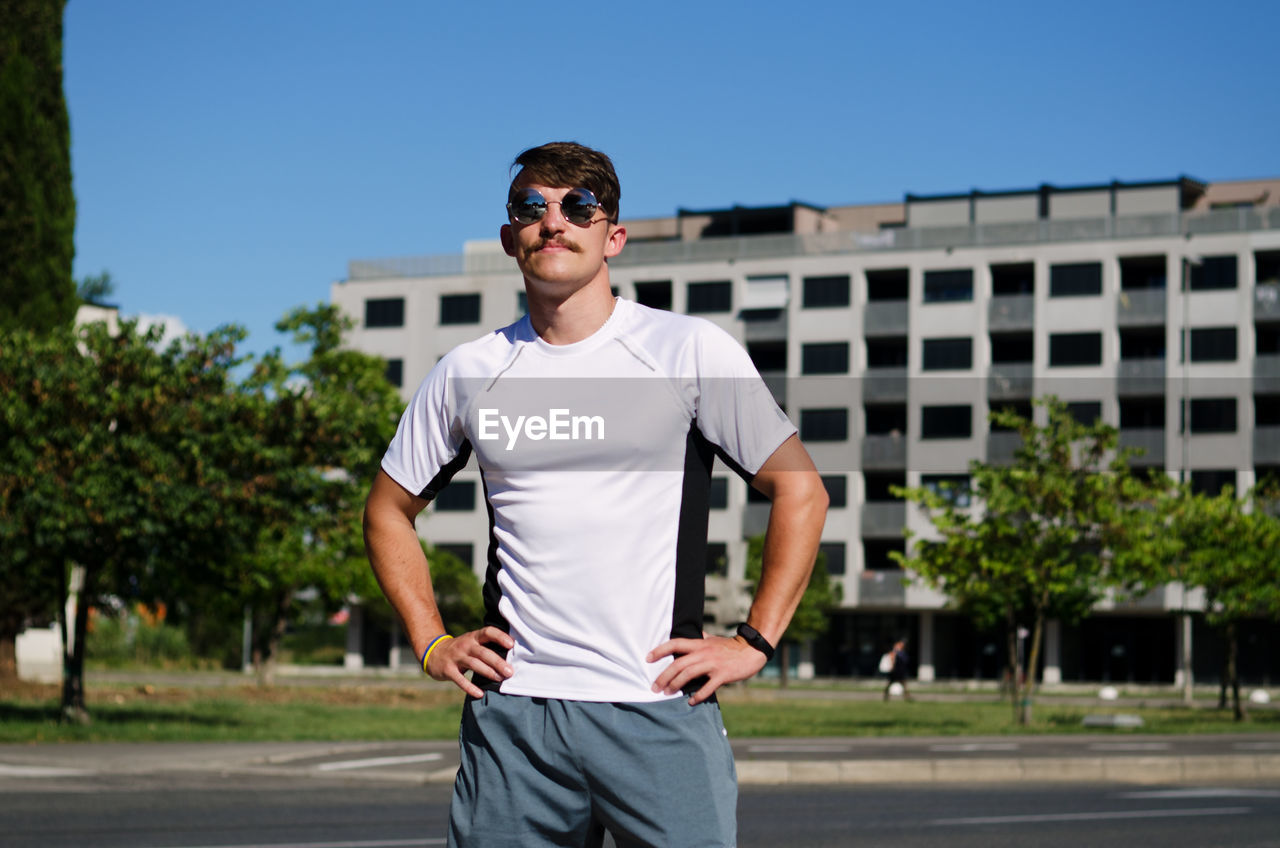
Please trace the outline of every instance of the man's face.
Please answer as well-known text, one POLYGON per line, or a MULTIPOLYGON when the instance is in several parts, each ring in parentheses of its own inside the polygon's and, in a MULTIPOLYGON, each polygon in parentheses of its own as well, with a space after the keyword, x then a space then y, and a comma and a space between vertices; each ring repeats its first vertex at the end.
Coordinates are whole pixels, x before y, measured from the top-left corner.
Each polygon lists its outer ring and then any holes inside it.
POLYGON ((504 250, 515 259, 526 280, 535 285, 546 287, 545 294, 567 295, 607 272, 605 260, 620 253, 625 240, 625 229, 607 221, 606 213, 601 208, 586 225, 573 224, 564 217, 561 204, 563 197, 574 187, 552 187, 518 179, 512 186, 516 189, 529 188, 538 191, 547 202, 546 212, 540 220, 525 224, 511 220, 501 228, 500 234, 504 250))

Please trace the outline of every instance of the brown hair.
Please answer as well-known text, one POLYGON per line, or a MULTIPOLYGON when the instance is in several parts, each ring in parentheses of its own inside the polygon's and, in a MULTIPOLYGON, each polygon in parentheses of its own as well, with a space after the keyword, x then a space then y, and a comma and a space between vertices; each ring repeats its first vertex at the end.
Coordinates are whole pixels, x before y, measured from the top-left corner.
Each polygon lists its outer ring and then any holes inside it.
POLYGON ((513 183, 519 178, 551 187, 586 188, 596 196, 609 220, 614 223, 618 221, 620 197, 620 185, 612 162, 606 154, 575 142, 552 142, 522 151, 513 161, 512 169, 521 168, 513 177, 513 183))

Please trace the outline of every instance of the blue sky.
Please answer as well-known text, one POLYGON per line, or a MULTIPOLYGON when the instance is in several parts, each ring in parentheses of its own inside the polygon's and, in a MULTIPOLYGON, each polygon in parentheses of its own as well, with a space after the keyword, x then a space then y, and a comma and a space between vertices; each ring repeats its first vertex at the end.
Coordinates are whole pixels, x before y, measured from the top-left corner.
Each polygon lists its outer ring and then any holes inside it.
POLYGON ((167 316, 200 333, 233 322, 250 330, 249 351, 280 343, 272 324, 292 306, 323 301, 350 259, 460 252, 464 241, 497 237, 511 158, 524 147, 555 139, 575 139, 608 151, 621 173, 623 218, 674 214, 675 209, 802 201, 823 205, 900 200, 905 192, 927 193, 1195 176, 1206 181, 1280 176, 1280 94, 1274 48, 1280 5, 1272 2, 889 2, 652 2, 641 4, 442 3, 381 0, 225 0, 214 4, 164 0, 70 0, 65 17, 65 76, 78 207, 76 277, 108 270, 117 282, 114 299, 126 315, 167 316))

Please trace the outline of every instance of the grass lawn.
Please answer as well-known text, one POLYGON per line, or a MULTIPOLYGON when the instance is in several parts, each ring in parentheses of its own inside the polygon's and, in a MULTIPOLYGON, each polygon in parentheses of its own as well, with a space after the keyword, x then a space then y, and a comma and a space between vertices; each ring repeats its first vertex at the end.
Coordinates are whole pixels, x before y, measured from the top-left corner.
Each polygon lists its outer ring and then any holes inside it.
MULTIPOLYGON (((364 684, 336 682, 324 685, 299 685, 198 687, 107 684, 92 684, 87 695, 93 723, 82 727, 58 722, 58 687, 26 685, 0 692, 0 743, 72 741, 252 741, 456 739, 461 703, 461 693, 439 686, 390 683, 364 684)), ((824 698, 819 692, 797 697, 767 689, 732 689, 721 696, 726 727, 733 736, 941 736, 1087 732, 1081 721, 1089 713, 1116 712, 1140 714, 1146 723, 1139 733, 1211 733, 1280 731, 1280 711, 1256 709, 1247 723, 1232 722, 1229 711, 1197 708, 1156 708, 1125 705, 1071 706, 1046 698, 1037 702, 1031 727, 1014 724, 1010 705, 991 695, 956 701, 883 702, 877 699, 824 698)))

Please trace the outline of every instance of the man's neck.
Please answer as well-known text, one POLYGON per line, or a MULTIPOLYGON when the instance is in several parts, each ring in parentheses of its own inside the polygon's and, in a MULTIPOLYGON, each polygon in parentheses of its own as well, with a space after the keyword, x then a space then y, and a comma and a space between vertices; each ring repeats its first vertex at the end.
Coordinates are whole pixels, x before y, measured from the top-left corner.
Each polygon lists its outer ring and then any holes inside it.
POLYGON ((534 330, 546 342, 553 345, 566 345, 581 341, 589 337, 602 327, 611 316, 615 303, 607 275, 603 275, 562 300, 558 300, 538 294, 535 286, 526 286, 530 319, 534 330))

